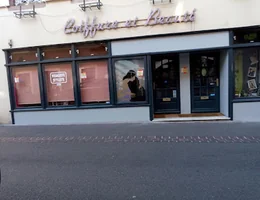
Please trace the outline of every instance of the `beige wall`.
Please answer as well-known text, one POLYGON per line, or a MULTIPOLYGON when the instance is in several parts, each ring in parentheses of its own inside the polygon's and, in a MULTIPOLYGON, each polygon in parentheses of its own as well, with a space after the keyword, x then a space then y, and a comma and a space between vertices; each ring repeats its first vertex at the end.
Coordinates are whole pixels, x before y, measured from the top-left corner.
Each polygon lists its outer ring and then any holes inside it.
MULTIPOLYGON (((80 10, 77 4, 66 1, 47 3, 46 7, 37 9, 38 14, 35 19, 30 18, 21 20, 14 17, 12 12, 5 8, 0 8, 0 24, 1 28, 0 37, 0 49, 9 48, 8 43, 9 38, 13 40, 14 48, 32 46, 52 44, 66 43, 118 38, 169 33, 186 32, 202 30, 227 28, 231 27, 255 25, 259 24, 260 13, 258 9, 260 6, 260 0, 219 0, 215 1, 211 0, 173 0, 172 4, 152 5, 149 0, 102 0, 104 5, 100 11, 95 9, 84 12, 80 10), (190 12, 196 7, 196 19, 194 23, 163 25, 132 28, 127 29, 125 28, 114 30, 98 32, 94 38, 84 38, 81 33, 70 35, 64 34, 63 29, 66 21, 72 17, 76 19, 78 23, 86 19, 86 14, 91 19, 96 16, 98 22, 115 21, 123 21, 137 17, 140 19, 146 19, 153 8, 161 8, 161 16, 166 16, 182 14, 186 11, 190 12)), ((6 75, 4 54, 0 52, 0 61, 1 65, 0 74, 0 123, 6 123, 10 122, 9 109, 9 101, 6 75)))

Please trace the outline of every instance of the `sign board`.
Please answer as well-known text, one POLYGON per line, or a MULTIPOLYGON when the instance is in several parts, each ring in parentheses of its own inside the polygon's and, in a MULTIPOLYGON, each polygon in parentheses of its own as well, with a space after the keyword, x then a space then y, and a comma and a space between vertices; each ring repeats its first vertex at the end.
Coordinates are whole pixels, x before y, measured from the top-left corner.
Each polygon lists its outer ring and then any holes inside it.
POLYGON ((50 75, 50 80, 51 84, 60 85, 64 83, 67 83, 67 72, 63 71, 59 71, 61 72, 51 72, 50 75))
POLYGON ((83 34, 84 38, 91 37, 91 38, 95 37, 95 36, 98 31, 111 30, 115 30, 121 28, 128 28, 156 26, 185 23, 194 22, 195 20, 195 15, 196 9, 190 12, 188 11, 184 12, 182 15, 178 15, 162 16, 160 10, 159 8, 151 10, 151 11, 145 19, 138 19, 138 17, 134 17, 125 21, 117 21, 117 20, 103 23, 97 22, 97 17, 94 17, 92 20, 87 17, 85 21, 81 20, 78 20, 82 23, 76 24, 76 20, 74 18, 70 18, 65 24, 64 29, 64 33, 67 34, 79 33, 83 34))

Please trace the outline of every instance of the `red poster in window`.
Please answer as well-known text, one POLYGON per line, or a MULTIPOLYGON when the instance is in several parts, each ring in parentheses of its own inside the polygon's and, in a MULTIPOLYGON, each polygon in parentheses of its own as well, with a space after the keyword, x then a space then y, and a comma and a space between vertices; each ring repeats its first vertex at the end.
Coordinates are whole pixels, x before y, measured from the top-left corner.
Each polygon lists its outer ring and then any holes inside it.
POLYGON ((15 87, 15 93, 17 106, 26 105, 31 105, 40 104, 40 97, 39 84, 37 67, 16 67, 12 70, 15 87))
POLYGON ((80 81, 81 93, 81 99, 83 103, 100 102, 105 102, 109 101, 109 91, 108 78, 107 61, 95 61, 91 62, 81 63, 79 69, 80 77, 81 77, 80 81))
POLYGON ((46 81, 47 90, 48 102, 70 102, 74 101, 74 97, 73 82, 71 64, 52 64, 45 67, 45 71, 46 81))

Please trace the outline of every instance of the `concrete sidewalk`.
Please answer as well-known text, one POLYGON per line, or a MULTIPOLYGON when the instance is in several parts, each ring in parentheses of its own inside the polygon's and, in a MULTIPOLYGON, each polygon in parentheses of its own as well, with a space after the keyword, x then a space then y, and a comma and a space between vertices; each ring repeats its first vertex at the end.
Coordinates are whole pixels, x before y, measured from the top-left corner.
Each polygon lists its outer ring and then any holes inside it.
POLYGON ((191 122, 169 123, 166 122, 162 123, 125 123, 103 124, 95 124, 73 125, 38 125, 30 126, 4 125, 0 126, 0 137, 23 136, 39 137, 42 136, 109 136, 107 135, 114 136, 171 136, 256 136, 260 135, 260 123, 239 123, 228 121, 223 122, 191 122))

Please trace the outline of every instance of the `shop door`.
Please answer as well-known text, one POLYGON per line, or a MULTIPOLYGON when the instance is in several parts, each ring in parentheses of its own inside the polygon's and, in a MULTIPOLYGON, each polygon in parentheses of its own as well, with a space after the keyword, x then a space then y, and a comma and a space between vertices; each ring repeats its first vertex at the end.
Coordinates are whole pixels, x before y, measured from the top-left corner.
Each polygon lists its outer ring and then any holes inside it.
POLYGON ((220 66, 219 61, 220 58, 218 53, 207 53, 201 54, 191 54, 190 57, 191 81, 191 103, 192 103, 191 107, 192 113, 213 112, 219 112, 220 108, 219 98, 219 70, 220 66))
POLYGON ((153 84, 154 104, 154 113, 180 113, 179 82, 179 60, 178 55, 170 55, 168 56, 156 56, 152 58, 153 76, 153 84))

